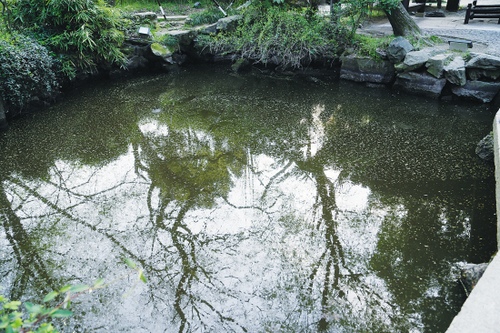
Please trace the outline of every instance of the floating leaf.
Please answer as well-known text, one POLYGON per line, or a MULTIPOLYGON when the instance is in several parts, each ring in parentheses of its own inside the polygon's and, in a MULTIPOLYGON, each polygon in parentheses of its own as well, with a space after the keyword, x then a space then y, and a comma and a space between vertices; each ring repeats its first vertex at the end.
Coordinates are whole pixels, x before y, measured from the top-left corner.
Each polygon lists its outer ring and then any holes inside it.
POLYGON ((147 279, 146 279, 145 275, 144 275, 142 270, 140 270, 139 273, 139 278, 143 283, 147 283, 147 279))
POLYGON ((133 269, 136 269, 137 266, 135 262, 134 262, 128 258, 125 258, 123 259, 125 264, 129 267, 133 269))
POLYGON ((72 311, 64 309, 58 309, 49 315, 53 318, 64 318, 72 316, 72 311))
POLYGON ((61 293, 65 293, 65 292, 69 291, 72 286, 70 285, 66 285, 62 287, 59 292, 61 293))
POLYGON ((93 288, 99 288, 103 286, 105 281, 103 281, 105 280, 101 278, 101 279, 96 280, 96 281, 93 286, 93 288))
POLYGON ((43 300, 44 303, 48 302, 52 300, 59 295, 59 292, 55 291, 53 291, 48 294, 47 294, 43 300))
POLYGON ((79 284, 81 285, 75 285, 70 287, 69 292, 76 293, 82 292, 87 290, 91 288, 87 285, 79 284))

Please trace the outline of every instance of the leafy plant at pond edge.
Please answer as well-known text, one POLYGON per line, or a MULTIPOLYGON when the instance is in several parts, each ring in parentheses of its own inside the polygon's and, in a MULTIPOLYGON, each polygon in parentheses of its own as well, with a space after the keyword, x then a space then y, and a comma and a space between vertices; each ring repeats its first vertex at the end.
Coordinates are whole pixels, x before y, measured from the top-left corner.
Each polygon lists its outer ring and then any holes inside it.
POLYGON ((53 97, 57 91, 59 87, 54 70, 54 62, 47 49, 32 39, 22 35, 10 34, 2 34, 0 37, 0 98, 2 97, 8 108, 21 109, 35 98, 42 101, 47 100, 53 97))
POLYGON ((110 7, 102 0, 54 0, 50 1, 32 0, 18 0, 13 6, 12 10, 15 27, 24 31, 35 35, 42 43, 59 56, 64 73, 70 78, 75 77, 78 71, 86 73, 94 73, 100 67, 107 67, 113 64, 124 64, 125 58, 120 49, 124 39, 124 35, 120 30, 122 22, 119 12, 110 7))
MULTIPOLYGON (((37 333, 55 333, 60 332, 49 322, 53 319, 70 317, 73 313, 69 308, 73 300, 83 294, 107 287, 103 279, 98 279, 92 286, 80 284, 74 285, 66 285, 59 290, 48 293, 44 298, 41 304, 36 304, 29 302, 12 301, 0 294, 0 331, 7 333, 26 333, 30 332, 37 333), (48 306, 49 303, 63 296, 61 301, 54 306, 48 306), (22 311, 21 305, 24 306, 25 312, 22 311)), ((125 258, 123 260, 126 265, 138 273, 138 279, 146 284, 147 280, 142 270, 132 260, 125 258)))
POLYGON ((276 6, 265 9, 258 7, 250 8, 245 12, 243 21, 239 26, 236 31, 213 37, 200 36, 199 40, 201 44, 210 48, 212 52, 236 53, 243 57, 260 63, 267 64, 273 63, 283 68, 300 68, 320 58, 334 58, 340 53, 346 42, 346 35, 345 30, 338 26, 332 24, 326 19, 317 15, 307 16, 300 12, 291 10, 284 10, 276 6))

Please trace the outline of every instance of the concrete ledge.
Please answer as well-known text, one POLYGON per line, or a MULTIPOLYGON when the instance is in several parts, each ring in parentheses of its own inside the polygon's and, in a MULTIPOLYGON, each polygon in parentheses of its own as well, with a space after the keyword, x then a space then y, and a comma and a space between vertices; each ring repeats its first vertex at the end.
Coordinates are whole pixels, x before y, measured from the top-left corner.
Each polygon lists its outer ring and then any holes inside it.
MULTIPOLYGON (((458 315, 454 318, 446 333, 468 333, 472 332, 491 333, 496 333, 500 332, 500 256, 496 255, 467 299, 458 315)), ((500 248, 500 146, 500 109, 495 116, 493 125, 494 145, 495 167, 496 195, 497 223, 497 236, 498 248, 500 248)))

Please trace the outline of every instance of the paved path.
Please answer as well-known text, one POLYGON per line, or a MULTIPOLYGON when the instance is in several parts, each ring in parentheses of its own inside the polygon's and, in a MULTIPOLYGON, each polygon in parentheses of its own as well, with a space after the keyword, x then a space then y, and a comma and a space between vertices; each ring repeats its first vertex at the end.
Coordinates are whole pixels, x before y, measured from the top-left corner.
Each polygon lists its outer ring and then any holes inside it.
MULTIPOLYGON (((412 16, 421 29, 425 32, 432 35, 442 36, 444 40, 455 38, 471 40, 475 46, 470 51, 482 52, 500 56, 500 24, 497 24, 499 19, 473 19, 468 24, 464 24, 465 13, 465 9, 469 0, 461 0, 459 12, 449 12, 445 10, 445 4, 441 7, 446 17, 420 17, 412 16)), ((382 19, 366 23, 360 30, 369 33, 392 34, 392 29, 387 19, 382 19)), ((478 0, 479 4, 500 4, 500 0, 478 0)), ((425 10, 428 12, 437 10, 435 2, 425 10)))

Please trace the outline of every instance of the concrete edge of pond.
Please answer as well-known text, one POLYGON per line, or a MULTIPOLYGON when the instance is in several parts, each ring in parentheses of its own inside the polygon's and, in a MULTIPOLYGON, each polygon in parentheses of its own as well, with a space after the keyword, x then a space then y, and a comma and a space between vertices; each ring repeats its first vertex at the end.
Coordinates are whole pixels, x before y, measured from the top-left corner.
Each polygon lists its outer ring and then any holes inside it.
MULTIPOLYGON (((499 332, 500 322, 500 287, 500 255, 495 255, 481 278, 470 294, 459 313, 453 320, 446 333, 466 333, 473 332, 490 333, 499 332)), ((500 109, 494 119, 493 126, 494 144, 495 168, 497 220, 497 240, 499 250, 500 248, 500 109)))

